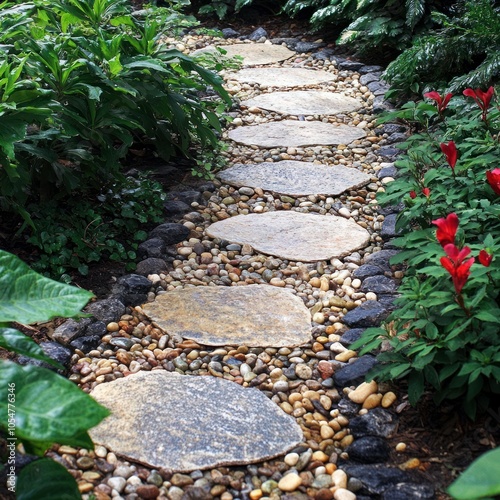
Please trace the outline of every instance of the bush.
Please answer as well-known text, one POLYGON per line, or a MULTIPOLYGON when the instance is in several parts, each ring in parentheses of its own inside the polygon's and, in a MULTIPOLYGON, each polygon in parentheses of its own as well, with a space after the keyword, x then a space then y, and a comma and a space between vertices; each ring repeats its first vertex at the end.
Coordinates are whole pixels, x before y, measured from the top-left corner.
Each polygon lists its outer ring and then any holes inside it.
POLYGON ((468 97, 445 98, 434 92, 427 94, 438 106, 427 103, 408 103, 399 111, 387 116, 385 121, 399 117, 411 123, 421 131, 413 135, 401 146, 408 150, 396 163, 402 176, 390 184, 379 202, 388 205, 404 200, 405 207, 398 217, 397 226, 403 233, 394 243, 403 250, 391 261, 395 263, 406 262, 408 269, 399 291, 401 295, 396 301, 397 309, 392 313, 383 327, 367 329, 353 348, 363 347, 362 354, 384 346, 384 352, 378 355, 379 365, 367 376, 385 380, 408 378, 410 403, 415 404, 426 389, 432 389, 436 403, 447 399, 461 402, 467 414, 474 418, 477 408, 484 410, 500 392, 500 310, 500 181, 498 133, 500 128, 500 112, 489 105, 494 92, 492 87, 488 92, 469 89, 464 92, 468 97))
MULTIPOLYGON (((49 459, 35 460, 22 469, 16 482, 15 478, 17 473, 15 456, 16 448, 21 442, 26 453, 41 456, 55 443, 94 449, 87 431, 108 415, 109 411, 65 378, 50 370, 33 365, 21 366, 11 361, 0 360, 0 410, 3 416, 0 422, 0 430, 8 451, 6 463, 9 491, 16 492, 18 499, 48 500, 61 497, 62 491, 69 500, 82 498, 74 479, 65 468, 49 459)), ((28 324, 47 321, 55 317, 78 317, 81 309, 92 296, 90 292, 58 283, 38 275, 15 256, 0 250, 0 287, 2 291, 2 301, 0 305, 0 347, 43 361, 59 369, 65 369, 61 365, 45 355, 42 349, 31 339, 16 329, 16 323, 28 324)))

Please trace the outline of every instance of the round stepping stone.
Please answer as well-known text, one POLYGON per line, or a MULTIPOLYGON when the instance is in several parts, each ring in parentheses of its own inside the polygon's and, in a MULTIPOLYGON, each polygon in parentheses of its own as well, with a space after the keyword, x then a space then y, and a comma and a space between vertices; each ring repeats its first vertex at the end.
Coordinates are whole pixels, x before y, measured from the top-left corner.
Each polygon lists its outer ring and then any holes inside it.
POLYGON ((108 448, 118 455, 153 468, 164 468, 179 472, 187 472, 222 466, 247 464, 270 459, 284 454, 303 440, 302 432, 294 419, 285 413, 257 389, 244 388, 232 382, 214 377, 185 376, 160 370, 142 372, 107 383, 100 384, 90 393, 96 400, 111 410, 111 415, 89 432, 93 441, 108 448))
POLYGON ((284 46, 262 43, 254 44, 241 44, 225 45, 218 48, 227 52, 223 56, 214 45, 193 52, 191 55, 194 56, 209 52, 217 57, 228 58, 239 56, 243 58, 243 64, 246 66, 253 66, 270 64, 280 62, 288 59, 297 54, 284 46))
POLYGON ((368 232, 354 222, 340 217, 314 214, 307 214, 291 211, 277 211, 260 214, 240 215, 214 223, 206 231, 210 237, 224 239, 234 243, 251 245, 257 251, 293 261, 312 262, 345 256, 365 246, 369 241, 370 236, 368 232))
POLYGON ((256 83, 262 86, 273 87, 292 87, 313 85, 336 80, 336 76, 331 73, 325 71, 300 68, 247 68, 234 73, 229 74, 227 78, 244 83, 256 83))
POLYGON ((251 126, 241 126, 228 131, 228 137, 234 141, 249 146, 255 145, 266 148, 283 147, 295 147, 325 145, 349 144, 355 140, 365 137, 366 133, 361 128, 343 125, 337 125, 315 121, 305 121, 284 120, 277 122, 272 122, 251 126))
POLYGON ((310 90, 308 91, 299 91, 275 92, 267 94, 263 94, 251 99, 242 102, 241 104, 250 107, 256 107, 289 115, 333 115, 352 112, 362 107, 362 103, 357 99, 340 94, 310 90))
POLYGON ((248 187, 255 188, 259 187, 267 191, 292 196, 304 196, 312 194, 338 195, 349 189, 355 189, 370 182, 370 176, 354 168, 350 168, 339 165, 333 167, 305 162, 287 160, 278 162, 266 162, 258 164, 237 164, 219 173, 218 176, 222 181, 237 187, 248 187))
POLYGON ((311 340, 311 315, 302 300, 287 289, 277 288, 270 285, 251 285, 240 287, 195 287, 171 291, 156 297, 155 301, 144 305, 143 311, 166 332, 194 340, 200 344, 216 346, 225 345, 246 345, 252 347, 293 347, 303 345, 311 340))

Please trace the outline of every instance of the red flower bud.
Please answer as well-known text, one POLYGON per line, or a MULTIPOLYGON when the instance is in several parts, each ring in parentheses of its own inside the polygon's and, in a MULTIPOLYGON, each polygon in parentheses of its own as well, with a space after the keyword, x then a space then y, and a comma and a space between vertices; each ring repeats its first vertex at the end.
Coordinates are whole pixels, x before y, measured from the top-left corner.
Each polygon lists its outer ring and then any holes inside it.
POLYGON ((451 92, 447 94, 443 98, 439 93, 435 91, 431 91, 424 94, 424 97, 427 97, 435 101, 440 115, 443 113, 447 106, 452 96, 451 92))
POLYGON ((500 196, 500 168, 497 168, 491 171, 487 171, 486 174, 487 180, 490 185, 495 193, 500 196))
POLYGON ((422 189, 422 193, 428 198, 430 197, 430 189, 427 187, 422 189))
POLYGON ((440 146, 442 151, 445 155, 448 163, 453 170, 454 170, 457 161, 458 153, 456 146, 454 142, 455 141, 449 141, 448 145, 447 143, 441 143, 440 146))
POLYGON ((461 251, 453 244, 447 244, 443 247, 448 256, 440 259, 441 264, 450 274, 457 294, 460 294, 470 275, 470 268, 474 262, 474 257, 469 258, 468 260, 464 260, 466 256, 470 253, 470 247, 464 247, 461 251))
POLYGON ((411 199, 415 199, 417 196, 417 195, 416 191, 412 190, 413 191, 410 191, 409 195, 411 199))
POLYGON ((493 255, 488 253, 485 249, 481 250, 479 254, 478 259, 481 264, 486 267, 489 267, 492 261, 493 257, 493 255))
POLYGON ((457 231, 459 223, 458 216, 454 213, 450 213, 446 218, 442 218, 438 219, 432 221, 438 228, 436 232, 436 237, 443 248, 449 244, 454 244, 457 231))

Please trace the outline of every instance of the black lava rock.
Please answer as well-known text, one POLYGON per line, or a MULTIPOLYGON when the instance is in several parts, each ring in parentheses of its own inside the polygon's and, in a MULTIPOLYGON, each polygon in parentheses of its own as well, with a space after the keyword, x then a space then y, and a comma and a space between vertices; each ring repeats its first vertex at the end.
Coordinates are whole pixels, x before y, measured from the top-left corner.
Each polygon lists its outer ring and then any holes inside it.
POLYGON ((125 275, 119 278, 114 286, 112 291, 114 296, 118 298, 126 305, 136 305, 145 302, 147 299, 147 294, 151 287, 151 282, 143 276, 136 274, 128 274, 130 275, 125 275))
POLYGON ((343 345, 348 346, 350 345, 359 339, 365 330, 364 328, 354 328, 348 330, 341 335, 340 341, 343 345))
POLYGON ((324 46, 326 44, 322 43, 308 42, 302 42, 300 41, 295 44, 294 50, 300 53, 305 53, 314 51, 324 46))
POLYGON ((397 427, 397 423, 394 416, 389 412, 381 408, 376 408, 363 415, 352 418, 349 423, 349 428, 352 435, 356 438, 367 436, 375 436, 387 438, 392 437, 397 427))
POLYGON ((69 319, 61 325, 55 329, 52 335, 52 339, 64 345, 68 344, 75 339, 84 335, 87 327, 91 323, 91 319, 85 318, 78 321, 73 319, 69 319))
POLYGON ((170 217, 177 216, 187 212, 192 208, 188 204, 182 201, 178 200, 173 200, 164 202, 163 206, 165 214, 170 217))
POLYGON ((186 239, 189 235, 189 229, 182 224, 172 223, 163 223, 152 230, 148 235, 148 239, 159 238, 163 240, 166 245, 173 245, 182 241, 186 239))
POLYGON ((391 111, 395 108, 394 107, 389 101, 385 100, 383 96, 377 96, 374 100, 372 110, 374 114, 378 114, 382 113, 386 111, 391 111))
MULTIPOLYGON (((42 349, 47 356, 62 364, 66 368, 71 359, 72 353, 71 349, 64 346, 57 342, 46 341, 39 344, 42 349)), ((28 356, 20 355, 17 359, 18 363, 23 366, 28 365, 36 366, 62 373, 64 370, 59 370, 54 366, 43 361, 32 358, 28 356)))
POLYGON ((348 60, 344 60, 338 64, 338 68, 341 70, 357 71, 363 67, 364 66, 362 63, 348 60))
POLYGON ((391 271, 390 258, 399 253, 399 250, 381 250, 381 251, 371 254, 365 258, 365 263, 372 265, 378 266, 386 271, 391 271))
POLYGON ((165 241, 161 238, 158 237, 149 239, 141 243, 138 247, 137 251, 137 255, 140 259, 151 258, 161 258, 165 254, 166 246, 165 241))
POLYGON ((374 65, 364 65, 358 70, 361 75, 364 75, 372 73, 382 73, 384 69, 382 66, 374 65))
POLYGON ((364 381, 365 376, 369 370, 377 364, 377 361, 375 357, 370 355, 365 355, 360 357, 353 362, 346 365, 339 370, 334 375, 334 380, 336 385, 342 387, 353 385, 356 383, 364 381))
POLYGON ((402 154, 402 150, 394 147, 388 146, 383 146, 378 150, 377 151, 377 155, 378 155, 385 159, 389 161, 393 161, 398 155, 402 154))
POLYGON ((363 85, 367 85, 370 83, 379 81, 380 73, 370 73, 372 72, 364 74, 360 77, 360 83, 363 85))
POLYGON ((374 265, 368 264, 364 264, 359 267, 352 273, 354 278, 362 279, 374 276, 382 275, 385 271, 381 267, 374 265))
POLYGON ((93 321, 92 323, 88 325, 85 332, 85 336, 97 336, 101 337, 107 334, 107 332, 106 323, 102 321, 93 321))
POLYGON ((361 291, 366 293, 371 291, 377 294, 389 294, 393 293, 397 290, 397 286, 394 280, 389 278, 385 276, 372 276, 364 279, 361 287, 361 291))
POLYGON ((231 28, 224 28, 221 30, 224 38, 227 39, 232 38, 236 38, 238 37, 240 33, 236 31, 231 28))
POLYGON ((153 258, 151 257, 139 262, 136 266, 136 273, 143 276, 147 276, 151 274, 159 274, 167 270, 167 265, 164 259, 157 258, 153 258))
POLYGON ((76 339, 71 342, 69 345, 75 349, 78 349, 85 353, 87 353, 96 348, 100 344, 101 338, 99 335, 92 335, 88 336, 84 336, 76 339))
POLYGON ((367 464, 380 463, 387 461, 390 455, 390 449, 385 439, 375 436, 365 436, 354 440, 354 441, 346 450, 350 459, 358 462, 367 464))
POLYGON ((99 320, 107 324, 114 321, 118 321, 123 314, 125 314, 126 310, 125 305, 121 302, 115 298, 109 298, 107 299, 99 300, 90 304, 85 308, 85 312, 89 313, 93 315, 95 319, 99 320))
POLYGON ((359 411, 360 406, 357 404, 346 398, 343 398, 338 402, 337 407, 341 414, 349 418, 351 418, 357 415, 359 411))
POLYGON ((386 84, 382 82, 378 81, 372 81, 367 85, 371 92, 374 93, 380 91, 384 93, 388 91, 390 87, 386 84))
POLYGON ((356 308, 348 312, 344 317, 344 322, 348 327, 355 328, 378 326, 382 320, 386 318, 388 314, 387 309, 381 304, 379 302, 370 300, 365 302, 356 308))
POLYGON ((405 141, 407 137, 406 134, 398 132, 394 132, 396 133, 392 133, 388 138, 387 136, 386 143, 388 144, 392 144, 396 143, 403 142, 405 141))
POLYGON ((399 176, 399 172, 397 168, 393 165, 391 166, 385 167, 381 169, 377 172, 377 177, 380 179, 386 177, 391 177, 396 178, 399 176))
POLYGON ((389 123, 385 124, 384 123, 383 130, 382 128, 384 134, 385 133, 389 135, 391 135, 395 133, 403 133, 407 132, 407 128, 405 126, 397 124, 389 123))
POLYGON ((428 484, 404 483, 399 483, 383 492, 381 499, 384 500, 406 500, 410 499, 415 500, 433 500, 436 498, 434 488, 428 484))
POLYGON ((386 216, 383 222, 381 230, 380 235, 383 239, 387 239, 395 237, 401 233, 396 228, 396 224, 397 214, 390 214, 386 216))
POLYGON ((200 203, 202 198, 200 191, 196 190, 188 190, 182 191, 169 192, 169 199, 175 201, 181 201, 185 203, 190 206, 192 202, 193 203, 200 203))
POLYGON ((257 41, 264 37, 265 38, 269 37, 267 32, 264 28, 260 27, 259 27, 249 35, 248 39, 253 41, 257 41))
POLYGON ((323 49, 311 55, 315 58, 319 60, 331 60, 334 55, 334 50, 332 49, 323 49))

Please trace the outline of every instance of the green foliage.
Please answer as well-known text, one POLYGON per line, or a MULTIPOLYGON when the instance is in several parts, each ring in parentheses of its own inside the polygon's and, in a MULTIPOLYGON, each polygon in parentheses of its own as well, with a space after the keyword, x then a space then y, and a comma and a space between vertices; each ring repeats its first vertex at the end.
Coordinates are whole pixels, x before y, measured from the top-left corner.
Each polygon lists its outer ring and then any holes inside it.
POLYGON ((500 127, 500 112, 491 106, 485 121, 477 105, 462 97, 453 97, 442 116, 438 116, 436 107, 426 103, 409 103, 400 110, 385 117, 382 121, 398 118, 408 122, 417 130, 401 147, 408 150, 396 163, 402 175, 388 185, 379 202, 384 205, 393 205, 403 200, 406 206, 397 218, 397 227, 403 234, 394 242, 402 251, 393 259, 393 263, 405 262, 408 268, 396 299, 396 308, 383 327, 367 329, 353 348, 363 347, 362 353, 378 349, 384 343, 391 348, 378 355, 379 365, 367 376, 385 380, 408 378, 410 403, 415 404, 426 389, 431 388, 437 403, 445 399, 461 401, 467 414, 473 419, 478 409, 484 410, 493 396, 500 394, 500 213, 499 198, 487 182, 486 173, 500 162, 500 149, 497 138, 500 127), (434 220, 446 217, 455 212, 460 220, 455 242, 458 248, 469 247, 476 260, 481 251, 487 251, 494 259, 488 267, 475 260, 462 291, 457 291, 440 259, 445 256, 445 251, 436 239, 434 220), (453 140, 458 150, 458 160, 454 168, 450 167, 439 145, 453 140))
POLYGON ((440 82, 448 82, 449 91, 455 92, 468 87, 476 88, 489 86, 500 75, 500 7, 496 7, 490 0, 458 2, 451 17, 441 14, 435 14, 434 19, 441 27, 416 39, 411 47, 390 64, 383 76, 392 86, 394 92, 406 94, 420 91, 432 84, 436 85, 440 82))
POLYGON ((204 4, 198 9, 198 13, 202 15, 215 16, 220 19, 224 19, 231 15, 238 14, 241 10, 250 5, 257 4, 258 7, 265 8, 274 13, 279 11, 281 2, 255 2, 255 0, 203 0, 196 2, 192 2, 197 5, 204 4), (272 5, 274 3, 277 5, 272 5))
MULTIPOLYGON (((42 456, 49 447, 55 443, 92 448, 93 444, 88 434, 88 429, 96 425, 109 414, 107 410, 65 378, 47 369, 29 365, 23 367, 11 361, 0 361, 0 411, 7 419, 0 421, 0 428, 10 443, 22 443, 26 452, 42 456)), ((79 316, 82 308, 93 295, 89 292, 52 281, 37 274, 15 256, 0 250, 1 301, 0 318, 0 346, 28 356, 47 361, 57 367, 62 368, 59 364, 48 358, 34 341, 14 328, 13 322, 32 322, 46 321, 56 316, 79 316)), ((49 460, 35 461, 24 469, 17 482, 17 498, 28 499, 59 498, 62 490, 68 499, 80 499, 76 482, 63 467, 49 460)))
POLYGON ((500 448, 496 448, 485 453, 477 459, 452 483, 448 489, 448 493, 456 500, 470 500, 485 499, 500 494, 500 482, 499 478, 500 470, 500 448))

